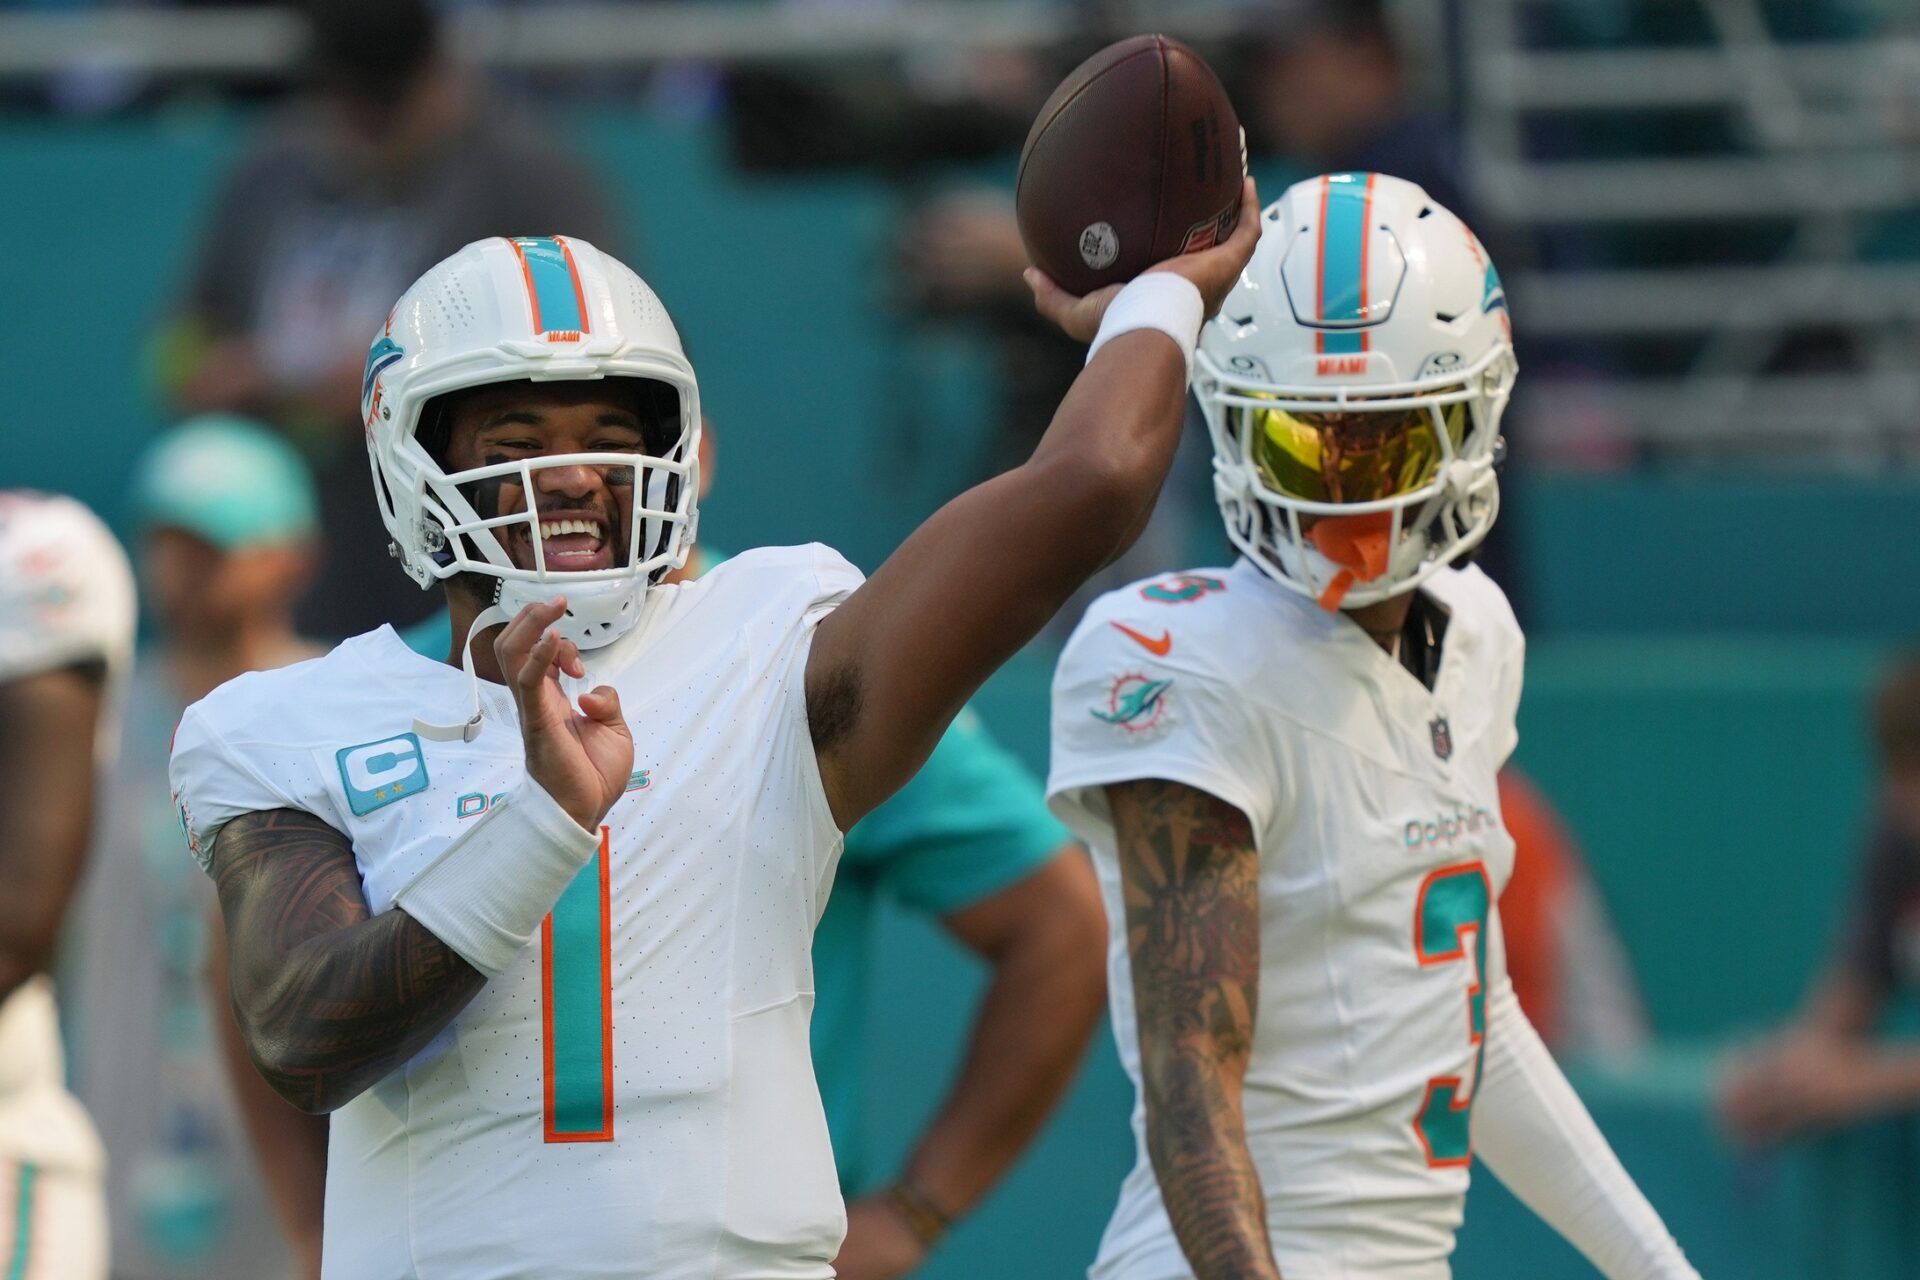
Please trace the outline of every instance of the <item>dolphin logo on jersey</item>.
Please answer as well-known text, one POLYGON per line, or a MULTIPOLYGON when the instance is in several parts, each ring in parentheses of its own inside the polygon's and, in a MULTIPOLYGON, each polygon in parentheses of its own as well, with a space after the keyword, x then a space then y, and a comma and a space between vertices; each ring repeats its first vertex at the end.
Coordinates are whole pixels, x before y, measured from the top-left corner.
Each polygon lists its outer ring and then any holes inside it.
POLYGON ((1168 705, 1167 693, 1172 683, 1171 679, 1152 680, 1138 673, 1129 673, 1118 678, 1110 688, 1107 708, 1089 707, 1090 714, 1101 721, 1115 725, 1131 733, 1143 733, 1161 723, 1168 705))
POLYGON ((404 350, 389 337, 383 336, 373 343, 369 351, 363 374, 362 402, 372 393, 373 386, 380 373, 403 358, 404 350))
POLYGON ((380 740, 340 749, 335 756, 351 810, 355 816, 363 816, 379 808, 422 792, 429 786, 429 778, 418 738, 411 732, 380 740))

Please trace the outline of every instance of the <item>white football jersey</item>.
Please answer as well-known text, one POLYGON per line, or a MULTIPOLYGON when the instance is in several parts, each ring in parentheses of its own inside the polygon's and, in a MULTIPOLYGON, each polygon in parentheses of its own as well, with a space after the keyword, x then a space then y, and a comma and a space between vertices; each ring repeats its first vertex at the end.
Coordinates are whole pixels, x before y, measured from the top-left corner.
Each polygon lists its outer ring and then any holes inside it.
MULTIPOLYGON (((106 669, 109 687, 101 724, 96 727, 96 758, 104 762, 114 750, 119 692, 131 662, 136 618, 134 582, 127 558, 115 538, 85 506, 69 498, 16 490, 0 492, 0 684, 76 664, 101 663, 106 669)), ((44 974, 19 987, 0 1007, 0 1157, 53 1169, 92 1171, 100 1166, 99 1142, 82 1109, 67 1091, 51 983, 44 974)))
MULTIPOLYGON (((813 998, 810 945, 840 850, 807 724, 804 671, 815 623, 859 586, 860 574, 831 550, 815 546, 747 552, 692 583, 655 587, 641 622, 614 644, 586 653, 587 680, 565 682, 571 694, 606 682, 618 689, 637 749, 627 793, 609 812, 600 855, 575 879, 531 946, 414 1059, 333 1114, 325 1207, 324 1274, 331 1280, 467 1280, 643 1276, 658 1280, 826 1280, 844 1230, 844 1215, 807 1040, 813 998)), ((418 738, 413 720, 459 724, 469 716, 468 680, 460 670, 415 654, 387 627, 302 665, 239 677, 187 711, 176 739, 172 779, 192 847, 205 864, 227 820, 278 806, 313 813, 351 838, 369 907, 378 914, 469 823, 524 776, 515 706, 506 688, 483 683, 484 727, 470 744, 418 738)))
MULTIPOLYGON (((1469 1113, 1485 1023, 1485 992, 1499 962, 1493 907, 1510 874, 1514 847, 1501 820, 1495 775, 1515 746, 1523 641, 1502 593, 1478 568, 1440 571, 1422 588, 1450 613, 1436 686, 1431 692, 1351 621, 1271 582, 1243 559, 1233 566, 1151 579, 1097 599, 1065 648, 1053 685, 1051 803, 1092 850, 1110 918, 1110 997, 1119 1054, 1138 1091, 1141 1068, 1115 839, 1104 786, 1136 779, 1170 779, 1216 795, 1248 815, 1260 853, 1261 959, 1255 1038, 1244 1094, 1248 1143, 1266 1195, 1270 1240, 1287 1280, 1444 1280, 1468 1181, 1469 1113)), ((1091 1274, 1098 1280, 1173 1280, 1191 1275, 1172 1232, 1145 1146, 1143 1104, 1132 1112, 1139 1152, 1091 1274)))

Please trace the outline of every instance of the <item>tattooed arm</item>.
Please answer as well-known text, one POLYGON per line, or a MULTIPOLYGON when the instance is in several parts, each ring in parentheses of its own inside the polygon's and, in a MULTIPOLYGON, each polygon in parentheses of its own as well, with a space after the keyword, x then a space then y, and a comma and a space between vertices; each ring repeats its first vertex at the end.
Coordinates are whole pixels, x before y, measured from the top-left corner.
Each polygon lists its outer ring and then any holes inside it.
POLYGON ((1166 780, 1136 780, 1106 788, 1118 841, 1142 1069, 1148 1150, 1173 1228, 1197 1280, 1279 1280, 1268 1237, 1263 1192, 1245 1141, 1242 1086, 1253 1040, 1259 964, 1258 859, 1250 824, 1242 811, 1203 791, 1166 780))
POLYGON ((234 1013, 254 1063, 277 1093, 305 1112, 331 1112, 400 1066, 442 1029, 480 991, 485 977, 399 907, 373 917, 366 904, 348 838, 311 815, 282 808, 234 818, 221 829, 213 851, 213 872, 227 929, 230 988, 234 1013))

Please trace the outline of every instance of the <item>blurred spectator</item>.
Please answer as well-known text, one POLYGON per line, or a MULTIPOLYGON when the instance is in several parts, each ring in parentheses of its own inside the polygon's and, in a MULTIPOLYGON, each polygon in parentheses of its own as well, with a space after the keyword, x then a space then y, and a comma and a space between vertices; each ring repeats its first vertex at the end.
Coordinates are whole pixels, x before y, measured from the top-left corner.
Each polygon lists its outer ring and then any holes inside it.
POLYGON ((1499 798, 1504 823, 1515 844, 1514 868, 1499 904, 1512 986, 1531 1023, 1556 1056, 1622 1056, 1641 1048, 1647 1037, 1646 1017, 1624 947, 1612 926, 1579 846, 1545 794, 1517 767, 1510 765, 1499 774, 1499 798))
POLYGON ((120 755, 105 788, 105 812, 69 941, 75 997, 70 1014, 78 1090, 96 1116, 108 1152, 114 1274, 120 1280, 181 1280, 233 1276, 278 1280, 291 1266, 235 1113, 217 1052, 217 1027, 231 1021, 223 999, 210 1002, 203 985, 212 884, 183 853, 167 775, 168 744, 183 708, 231 677, 320 655, 324 647, 302 639, 292 626, 291 609, 314 567, 318 506, 311 478, 296 452, 269 429, 237 418, 209 416, 163 435, 138 463, 132 496, 141 528, 138 571, 156 636, 134 663, 120 755))
POLYGON ((434 16, 424 0, 313 0, 309 87, 236 166, 209 219, 201 256, 181 307, 160 338, 160 366, 169 391, 183 410, 252 412, 288 432, 319 471, 325 564, 298 620, 314 635, 340 636, 423 616, 433 605, 398 569, 369 573, 368 566, 387 563, 387 537, 373 505, 357 412, 366 349, 392 300, 423 270, 468 242, 488 236, 563 232, 617 253, 625 251, 596 185, 553 139, 493 105, 480 82, 444 56, 434 16))
POLYGON ((1920 653, 1901 660, 1876 692, 1872 710, 1878 758, 1878 816, 1863 860, 1855 902, 1826 971, 1791 1022, 1768 1041, 1738 1058, 1723 1075, 1719 1103, 1724 1124, 1737 1136, 1753 1142, 1772 1141, 1891 1112, 1920 1109, 1920 1042, 1883 1034, 1879 1025, 1897 995, 1920 993, 1920 653))
POLYGON ((1511 258, 1481 224, 1463 187, 1461 139, 1442 117, 1414 102, 1409 95, 1402 51, 1381 0, 1284 0, 1265 15, 1231 76, 1241 82, 1236 88, 1255 173, 1270 200, 1295 181, 1332 171, 1380 171, 1413 181, 1475 229, 1501 262, 1511 258))

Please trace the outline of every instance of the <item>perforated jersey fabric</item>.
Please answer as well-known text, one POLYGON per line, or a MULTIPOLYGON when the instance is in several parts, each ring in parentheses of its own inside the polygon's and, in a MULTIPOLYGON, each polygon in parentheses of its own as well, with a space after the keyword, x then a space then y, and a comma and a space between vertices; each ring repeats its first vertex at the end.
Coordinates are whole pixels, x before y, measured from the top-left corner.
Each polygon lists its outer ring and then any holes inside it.
MULTIPOLYGON (((618 689, 637 744, 633 777, 606 820, 606 846, 555 907, 551 928, 414 1060, 334 1113, 329 1153, 324 1254, 328 1280, 473 1280, 647 1275, 665 1280, 827 1280, 845 1223, 806 1039, 814 985, 808 946, 841 850, 818 772, 806 719, 804 672, 814 625, 862 581, 837 553, 810 546, 750 551, 695 582, 657 587, 638 626, 617 642, 585 654, 589 675, 569 692, 609 682, 618 689)), ((459 670, 412 652, 389 627, 348 641, 319 661, 235 680, 187 712, 176 742, 172 777, 202 862, 217 852, 220 828, 239 813, 279 806, 307 810, 351 837, 369 904, 376 913, 495 796, 512 791, 525 767, 512 699, 504 687, 482 684, 484 727, 470 744, 413 737, 413 718, 463 719, 468 685, 459 670)))

